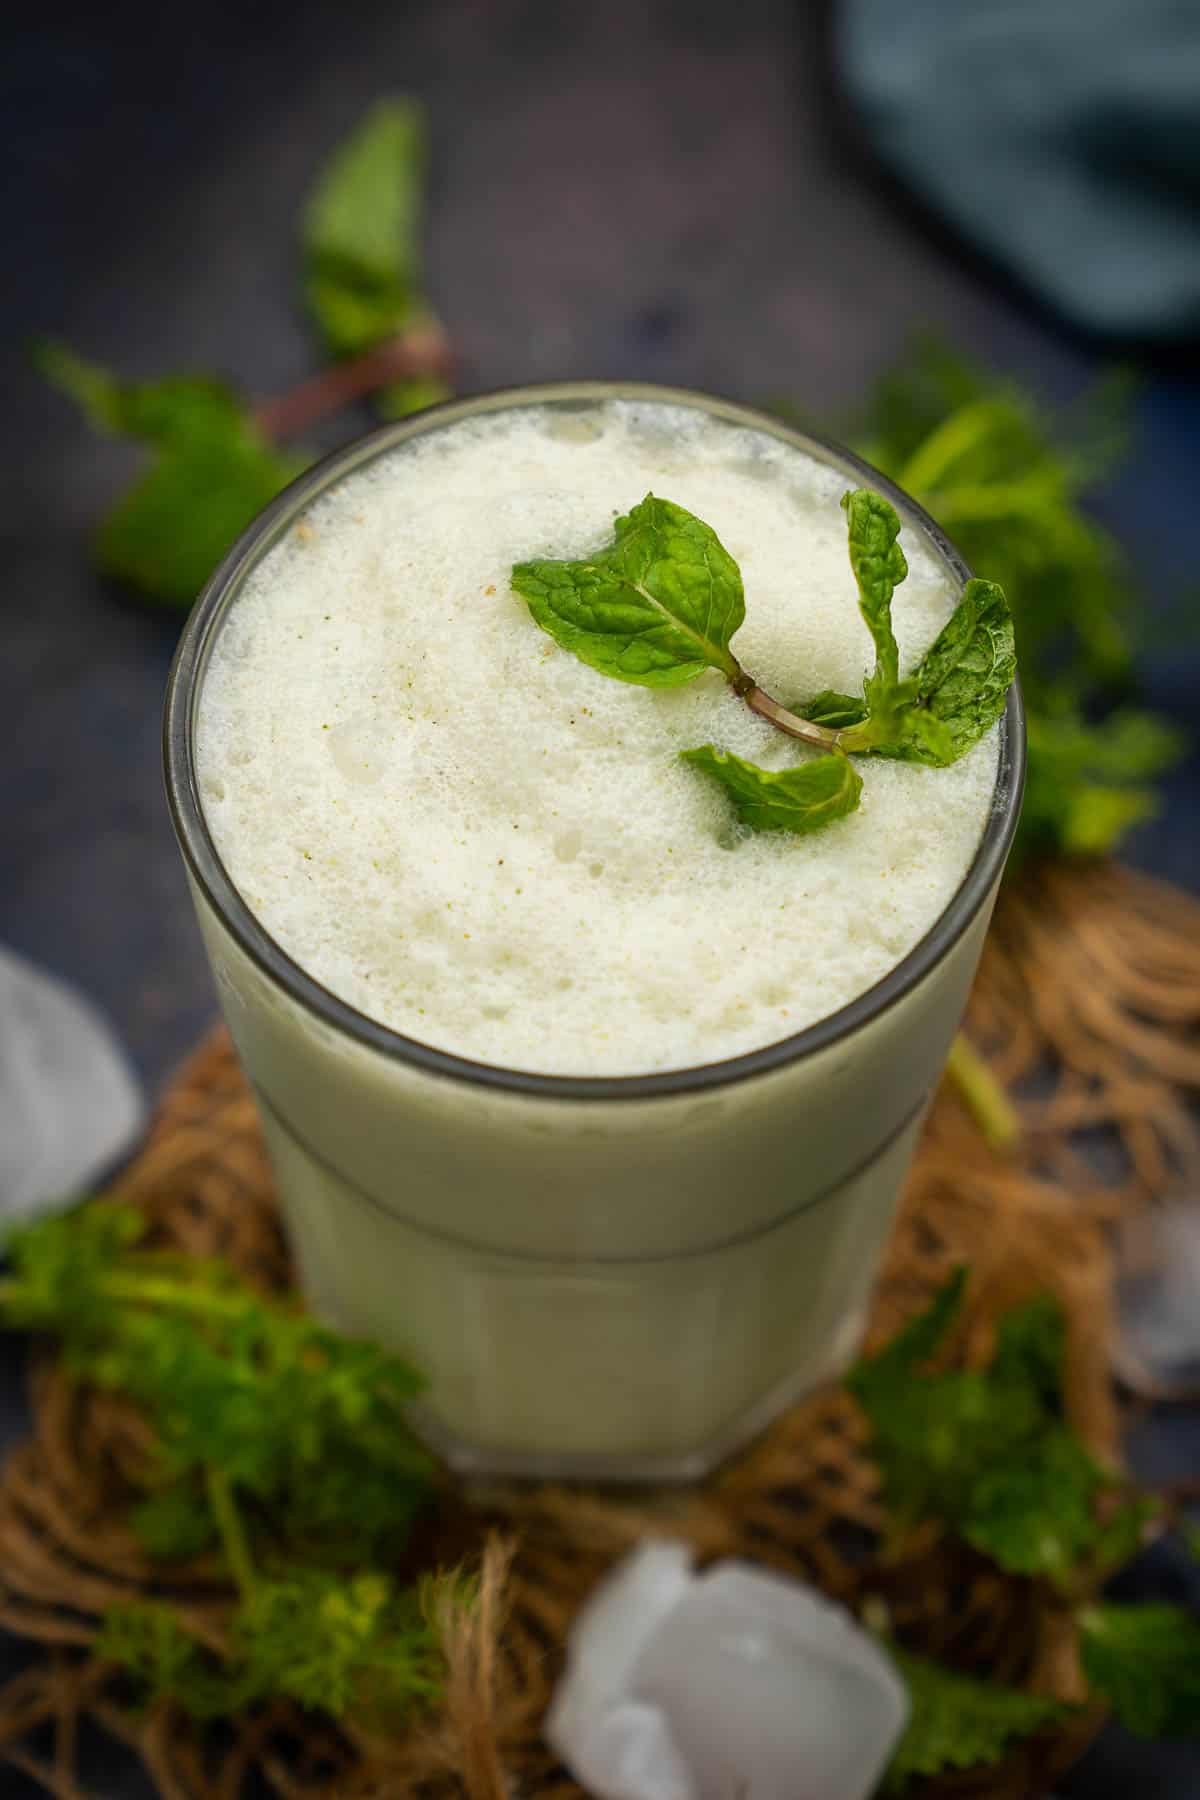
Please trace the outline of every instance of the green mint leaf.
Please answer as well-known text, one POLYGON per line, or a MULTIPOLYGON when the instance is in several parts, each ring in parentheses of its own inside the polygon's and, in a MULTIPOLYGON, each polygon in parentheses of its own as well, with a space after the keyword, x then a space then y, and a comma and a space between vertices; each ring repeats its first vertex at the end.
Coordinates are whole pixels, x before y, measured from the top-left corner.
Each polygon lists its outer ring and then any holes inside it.
POLYGON ((958 757, 990 729, 1002 715, 1009 689, 1017 673, 1012 617, 1003 590, 993 582, 971 578, 954 613, 914 671, 919 707, 926 709, 948 729, 953 745, 953 757, 958 757))
POLYGON ((222 430, 172 440, 146 474, 126 493, 100 527, 96 539, 96 561, 104 572, 155 599, 179 606, 189 606, 233 542, 255 517, 305 466, 304 460, 274 450, 245 418, 230 420, 222 430))
POLYGON ((1068 705, 1067 709, 1028 714, 1029 763, 1019 843, 1024 854, 1060 851, 1070 855, 1101 855, 1113 852, 1131 827, 1158 812, 1158 800, 1152 783, 1179 758, 1185 744, 1184 734, 1155 715, 1128 708, 1115 711, 1099 724, 1086 721, 1068 705))
POLYGON ((98 432, 160 444, 185 441, 199 435, 220 435, 243 419, 245 408, 236 393, 219 379, 202 375, 180 375, 142 382, 124 382, 105 369, 78 356, 70 347, 56 340, 40 340, 32 350, 33 365, 51 385, 77 403, 90 426, 98 432))
POLYGON ((847 759, 837 754, 819 756, 813 761, 783 771, 766 771, 753 764, 709 745, 682 752, 682 759, 717 781, 729 795, 740 822, 756 831, 784 831, 807 836, 852 813, 858 806, 863 782, 847 759))
POLYGON ((421 293, 421 235, 427 146, 424 111, 415 100, 396 99, 379 102, 334 153, 310 195, 303 222, 307 303, 330 351, 336 358, 359 353, 430 315, 421 293))
POLYGON ((1104 1473, 1074 1436, 1063 1427, 1049 1429, 1017 1463, 984 1471, 971 1488, 961 1529, 965 1539, 1011 1574, 1064 1578, 1096 1544, 1098 1532, 1094 1509, 1096 1497, 1107 1483, 1104 1473))
MULTIPOLYGON (((954 613, 911 676, 881 697, 881 708, 864 729, 864 747, 879 755, 940 766, 954 762, 995 724, 1003 711, 1016 668, 1012 621, 1003 591, 993 583, 971 579, 954 613)), ((859 747, 851 738, 847 749, 859 747)))
POLYGON ((1072 1708, 1052 1699, 1025 1693, 953 1672, 940 1664, 887 1645, 909 1690, 912 1710, 907 1728, 889 1764, 884 1791, 895 1796, 904 1793, 913 1780, 955 1769, 968 1769, 998 1763, 1012 1744, 1070 1715, 1072 1708))
POLYGON ((215 1522, 203 1492, 193 1483, 185 1482, 153 1493, 135 1507, 130 1520, 133 1531, 145 1550, 153 1557, 165 1560, 181 1560, 196 1556, 213 1545, 217 1535, 215 1522))
POLYGON ((996 1346, 990 1372, 994 1383, 1026 1385, 1036 1392, 1049 1409, 1056 1410, 1060 1406, 1065 1349, 1065 1321, 1061 1306, 1053 1295, 1043 1294, 1009 1310, 1000 1322, 996 1336, 996 1346))
POLYGON ((1111 854, 1134 826, 1157 811, 1156 781, 1183 752, 1181 736, 1151 714, 1134 715, 1157 729, 1158 741, 1142 768, 1140 746, 1125 735, 1121 700, 1137 689, 1136 648, 1147 641, 1150 615, 1140 600, 1128 560, 1117 543, 1087 512, 1086 491, 1108 469, 1128 430, 1129 384, 1107 384, 1073 428, 1059 407, 1050 415, 1032 395, 937 345, 925 344, 885 377, 876 391, 865 436, 858 434, 856 448, 915 497, 941 522, 973 569, 1002 586, 1012 608, 1020 650, 1029 735, 1025 801, 1010 869, 1037 854, 1111 854), (1117 771, 1107 750, 1115 739, 1117 771), (1107 769, 1092 766, 1092 751, 1107 769))
POLYGON ((868 717, 868 709, 864 699, 839 693, 833 690, 824 690, 805 703, 798 704, 794 710, 808 721, 835 729, 844 729, 862 722, 868 717))
MULTIPOLYGON (((1038 1444, 1057 1422, 1045 1396, 1048 1329, 1040 1304, 1021 1313, 989 1369, 952 1369, 939 1373, 921 1373, 921 1368, 940 1346, 958 1316, 965 1292, 965 1271, 959 1269, 948 1279, 929 1306, 875 1356, 861 1359, 850 1372, 846 1383, 866 1414, 889 1508, 902 1527, 931 1515, 960 1530, 971 1515, 977 1485, 992 1475, 1025 1466, 1036 1457, 1038 1444), (1034 1339, 1042 1345, 1035 1359, 1034 1339)), ((983 1513, 985 1533, 995 1514, 1008 1525, 1016 1505, 1010 1490, 1003 1490, 983 1513)))
POLYGON ((101 570, 156 600, 189 606, 236 537, 305 466, 304 459, 277 451, 262 437, 242 399, 227 385, 206 377, 179 376, 152 382, 124 383, 58 344, 43 345, 36 358, 46 377, 79 403, 90 424, 101 431, 135 438, 153 447, 156 457, 100 525, 95 542, 96 560, 101 570))
POLYGON ((673 686, 691 680, 711 666, 733 680, 740 671, 728 643, 743 621, 745 609, 741 576, 737 565, 708 525, 669 501, 650 495, 615 522, 613 543, 589 558, 577 560, 536 560, 513 566, 512 585, 526 601, 535 620, 557 643, 603 674, 643 686, 673 686))
POLYGON ((1108 1604, 1086 1607, 1079 1615, 1082 1666, 1090 1685, 1110 1703, 1118 1719, 1131 1732, 1144 1737, 1195 1735, 1200 1732, 1200 1621, 1180 1608, 1159 1604, 1130 1605, 1108 1604))
POLYGON ((847 515, 850 563, 859 591, 859 608, 875 644, 876 666, 865 682, 866 701, 874 714, 888 689, 895 687, 899 679, 898 650, 891 622, 891 606, 895 589, 907 576, 907 561, 897 540, 902 524, 893 506, 880 495, 862 488, 846 492, 841 503, 847 515))

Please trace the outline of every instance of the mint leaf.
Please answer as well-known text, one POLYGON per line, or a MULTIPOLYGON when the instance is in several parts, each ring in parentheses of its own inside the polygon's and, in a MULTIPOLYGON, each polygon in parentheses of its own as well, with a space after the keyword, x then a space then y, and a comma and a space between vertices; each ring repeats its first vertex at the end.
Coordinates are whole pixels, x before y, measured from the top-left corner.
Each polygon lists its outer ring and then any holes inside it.
POLYGON ((858 587, 860 610, 876 647, 876 666, 864 683, 867 703, 874 714, 887 692, 899 683, 898 650, 891 622, 891 606, 895 588, 907 577, 907 561, 897 540, 901 527, 899 516, 888 501, 872 491, 862 488, 847 492, 840 503, 847 514, 850 564, 858 587))
POLYGON ((153 1493, 135 1507, 130 1519, 131 1526, 140 1543, 150 1555, 165 1560, 190 1558, 210 1547, 217 1539, 216 1525, 204 1494, 194 1483, 185 1482, 153 1493))
MULTIPOLYGON (((404 98, 378 102, 332 156, 310 195, 303 221, 306 295, 309 309, 331 354, 338 358, 360 353, 407 327, 433 317, 422 295, 421 236, 427 148, 425 114, 419 103, 404 98)), ((394 416, 430 402, 423 387, 411 392, 407 382, 388 392, 383 405, 394 416)))
POLYGON ((304 459, 279 452, 260 433, 247 406, 227 384, 205 377, 182 376, 128 384, 57 343, 44 343, 35 352, 35 362, 47 379, 77 402, 93 427, 106 433, 136 438, 154 447, 157 457, 102 522, 95 539, 96 563, 106 573, 159 600, 189 606, 239 533, 305 466, 304 459))
POLYGON ((822 691, 806 703, 798 704, 795 710, 807 720, 834 729, 843 729, 863 722, 869 716, 865 700, 827 689, 822 691))
MULTIPOLYGON (((866 717, 849 718, 846 696, 823 694, 817 700, 842 715, 847 733, 841 746, 848 753, 866 752, 938 766, 948 765, 960 756, 1000 717, 1016 668, 1011 621, 1002 591, 992 583, 970 580, 954 613, 914 672, 901 682, 891 612, 895 588, 907 576, 907 564, 898 541, 901 523, 895 509, 878 494, 860 488, 846 494, 841 502, 847 514, 850 560, 859 592, 860 609, 876 646, 876 665, 864 682, 866 717)), ((814 723, 830 722, 818 714, 814 723)))
POLYGON ((561 646, 600 672, 638 685, 675 686, 690 680, 712 666, 734 681, 741 672, 728 644, 744 619, 744 597, 740 569, 709 526, 672 502, 650 495, 615 522, 613 543, 586 560, 535 560, 513 566, 512 587, 525 599, 536 622, 561 646))
MULTIPOLYGON (((881 740, 864 745, 875 754, 941 766, 954 762, 996 723, 1003 711, 1016 668, 1012 621, 1003 591, 993 583, 973 579, 968 582, 953 615, 910 677, 884 698, 890 701, 889 715, 882 725, 872 721, 871 727, 881 740)), ((846 748, 857 748, 852 739, 846 748)))
POLYGON ((953 758, 961 755, 1000 719, 1017 669, 1012 618, 1005 595, 995 583, 974 578, 968 581, 954 613, 914 672, 919 706, 928 710, 948 729, 953 745, 953 758))
POLYGON ((1143 1737, 1195 1735, 1200 1732, 1200 1621, 1182 1609, 1162 1604, 1126 1605, 1108 1604, 1087 1607, 1079 1615, 1082 1667, 1091 1686, 1109 1701, 1119 1721, 1132 1732, 1143 1737))
POLYGON ((260 512, 305 466, 304 460, 279 453, 262 439, 247 416, 228 420, 222 428, 172 440, 146 474, 134 484, 101 525, 95 541, 97 563, 104 572, 157 599, 181 606, 190 605, 232 543, 260 512))
POLYGON ((1096 725, 1068 710, 1031 713, 1028 718, 1029 763, 1019 842, 1026 854, 1059 850, 1070 855, 1101 855, 1113 852, 1130 827, 1156 814, 1160 806, 1152 783, 1181 755, 1185 741, 1182 732, 1152 714, 1122 707, 1096 725))
POLYGON ((1108 1478, 1081 1444, 1065 1427, 1050 1428, 1013 1466, 988 1469, 972 1484, 961 1529, 964 1539, 1012 1574, 1064 1577, 1095 1545, 1099 1534, 1093 1506, 1108 1478))
POLYGON ((908 1688, 912 1710, 909 1723, 889 1765, 885 1785, 887 1794, 902 1794, 914 1778, 935 1776, 948 1769, 966 1769, 998 1763, 1012 1744, 1070 1715, 1071 1707, 1049 1698, 1025 1693, 955 1673, 935 1662, 887 1645, 908 1688))
POLYGON ((821 756, 795 768, 768 772, 732 754, 708 745, 680 753, 683 759, 717 781, 728 794, 742 823, 757 831, 784 831, 806 836, 853 812, 859 804, 862 782, 848 760, 839 754, 821 756))

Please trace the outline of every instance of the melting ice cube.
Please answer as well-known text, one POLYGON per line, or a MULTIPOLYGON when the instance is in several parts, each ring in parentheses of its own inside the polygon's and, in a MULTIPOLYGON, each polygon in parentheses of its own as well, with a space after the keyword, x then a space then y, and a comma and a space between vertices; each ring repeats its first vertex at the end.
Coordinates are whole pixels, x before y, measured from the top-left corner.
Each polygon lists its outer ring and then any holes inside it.
POLYGON ((24 1219, 72 1197, 128 1148, 143 1120, 143 1101, 138 1085, 108 1026, 90 1003, 62 982, 0 948, 0 1225, 24 1219))
POLYGON ((847 1612, 800 1582, 731 1560, 695 1576, 685 1546, 652 1542, 625 1559, 583 1608, 570 1636, 567 1668, 545 1722, 546 1739, 596 1800, 862 1800, 873 1791, 908 1717, 908 1694, 888 1658, 847 1612))

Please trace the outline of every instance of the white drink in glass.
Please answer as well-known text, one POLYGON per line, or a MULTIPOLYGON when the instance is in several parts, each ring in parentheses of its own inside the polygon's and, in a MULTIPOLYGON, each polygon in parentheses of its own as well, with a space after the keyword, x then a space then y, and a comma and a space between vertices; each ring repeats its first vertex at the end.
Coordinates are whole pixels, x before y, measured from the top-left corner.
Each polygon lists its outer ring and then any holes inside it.
MULTIPOLYGON (((793 705, 825 686, 857 692, 872 655, 849 568, 840 496, 850 484, 885 485, 833 451, 722 402, 592 385, 467 401, 366 440, 283 496, 231 557, 192 616, 168 701, 168 765, 177 821, 225 1013, 256 1092, 303 1281, 317 1311, 338 1328, 379 1338, 411 1356, 430 1382, 418 1424, 462 1468, 641 1477, 697 1474, 794 1396, 837 1373, 852 1353, 919 1122, 964 1005, 1015 811, 1018 710, 949 770, 864 760, 860 811, 811 838, 738 832, 724 796, 677 753, 707 741, 774 768, 808 754, 748 710, 714 672, 676 690, 635 688, 595 673, 543 635, 509 582, 514 561, 584 555, 610 539, 613 519, 653 490, 704 518, 742 567, 748 614, 733 649, 763 687, 793 705)), ((903 668, 929 645, 955 604, 963 572, 916 511, 900 501, 910 573, 892 608, 903 668)))

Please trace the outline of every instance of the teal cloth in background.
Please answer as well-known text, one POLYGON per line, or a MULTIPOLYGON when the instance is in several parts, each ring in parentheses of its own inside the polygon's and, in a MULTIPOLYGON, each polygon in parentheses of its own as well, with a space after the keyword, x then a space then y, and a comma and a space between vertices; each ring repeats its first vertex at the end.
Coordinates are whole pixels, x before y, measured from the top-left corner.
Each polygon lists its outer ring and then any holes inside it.
POLYGON ((952 223, 1078 326, 1107 335, 1176 341, 1200 339, 1200 0, 840 0, 836 47, 843 82, 879 156, 952 223))

